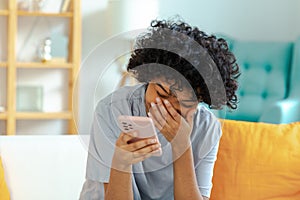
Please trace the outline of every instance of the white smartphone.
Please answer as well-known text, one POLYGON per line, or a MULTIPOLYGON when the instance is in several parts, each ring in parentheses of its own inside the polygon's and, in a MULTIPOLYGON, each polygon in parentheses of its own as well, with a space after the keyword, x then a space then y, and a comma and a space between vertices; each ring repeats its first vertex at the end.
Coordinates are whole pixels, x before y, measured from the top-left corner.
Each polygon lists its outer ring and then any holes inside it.
MULTIPOLYGON (((128 116, 122 115, 118 117, 118 124, 121 130, 125 133, 136 131, 137 133, 137 138, 145 138, 152 137, 154 136, 157 140, 158 141, 157 135, 154 124, 151 118, 146 117, 134 116, 128 116)), ((162 154, 161 150, 159 153, 153 155, 157 156, 159 156, 162 154)))
POLYGON ((138 135, 137 137, 140 138, 146 138, 156 136, 155 126, 154 125, 152 119, 147 117, 133 116, 128 116, 122 115, 118 117, 118 120, 119 126, 123 132, 127 133, 128 132, 136 131, 138 135))

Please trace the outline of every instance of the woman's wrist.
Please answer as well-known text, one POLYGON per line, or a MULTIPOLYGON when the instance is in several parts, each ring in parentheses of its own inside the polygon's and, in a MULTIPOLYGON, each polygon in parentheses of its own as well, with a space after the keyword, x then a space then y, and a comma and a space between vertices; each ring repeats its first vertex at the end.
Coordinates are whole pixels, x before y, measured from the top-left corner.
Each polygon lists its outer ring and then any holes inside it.
POLYGON ((129 160, 124 157, 126 157, 124 153, 126 153, 125 150, 122 149, 118 147, 116 147, 113 157, 111 165, 111 169, 112 168, 119 171, 130 173, 132 172, 132 165, 129 161, 129 160))
POLYGON ((129 173, 133 172, 132 171, 132 164, 126 163, 123 162, 117 159, 113 158, 112 164, 111 167, 112 168, 119 171, 129 173))
POLYGON ((179 139, 181 140, 174 141, 175 139, 171 142, 172 152, 173 156, 173 160, 177 159, 185 152, 191 147, 191 143, 190 138, 181 139, 183 138, 179 139))

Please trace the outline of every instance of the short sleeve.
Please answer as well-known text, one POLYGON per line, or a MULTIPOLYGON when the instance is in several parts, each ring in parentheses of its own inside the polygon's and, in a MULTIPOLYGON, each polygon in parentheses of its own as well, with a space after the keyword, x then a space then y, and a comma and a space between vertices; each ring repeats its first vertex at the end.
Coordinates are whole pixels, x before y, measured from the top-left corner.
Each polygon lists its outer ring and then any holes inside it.
POLYGON ((86 180, 83 186, 82 190, 80 194, 79 200, 103 200, 104 198, 104 188, 103 183, 97 182, 99 181, 86 180))
POLYGON ((196 126, 195 131, 193 143, 193 150, 194 158, 195 170, 198 186, 202 196, 210 197, 212 186, 212 180, 214 165, 216 160, 219 144, 220 139, 222 134, 221 126, 220 122, 210 111, 203 107, 200 107, 198 114, 195 119, 196 126))
POLYGON ((199 163, 195 170, 196 174, 196 176, 200 192, 201 192, 202 196, 210 197, 210 195, 212 187, 212 180, 214 165, 215 163, 218 150, 219 142, 211 149, 211 150, 199 163))

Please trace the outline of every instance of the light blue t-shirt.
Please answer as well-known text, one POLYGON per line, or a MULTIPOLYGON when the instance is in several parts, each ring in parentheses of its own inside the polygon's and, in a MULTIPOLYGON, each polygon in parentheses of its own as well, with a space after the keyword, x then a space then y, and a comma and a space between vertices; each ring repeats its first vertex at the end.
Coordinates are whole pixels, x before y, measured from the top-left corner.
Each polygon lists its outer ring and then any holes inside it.
MULTIPOLYGON (((108 183, 110 175, 110 167, 114 151, 116 141, 121 131, 117 124, 117 119, 119 115, 146 116, 145 97, 146 84, 139 84, 135 86, 127 86, 119 89, 100 101, 97 106, 95 111, 93 124, 91 132, 86 172, 86 181, 83 186, 81 193, 80 199, 85 200, 100 199, 104 199, 104 194, 103 183, 108 183)), ((203 106, 199 104, 194 116, 194 124, 191 136, 191 140, 194 162, 194 167, 198 185, 200 191, 203 196, 210 197, 212 182, 213 169, 216 158, 221 132, 220 124, 213 114, 203 106)), ((133 169, 132 179, 134 198, 136 200, 140 199, 145 200, 151 199, 168 200, 174 199, 173 188, 173 169, 171 145, 159 131, 158 137, 162 147, 162 156, 158 157, 153 156, 139 163, 133 165, 133 169)))

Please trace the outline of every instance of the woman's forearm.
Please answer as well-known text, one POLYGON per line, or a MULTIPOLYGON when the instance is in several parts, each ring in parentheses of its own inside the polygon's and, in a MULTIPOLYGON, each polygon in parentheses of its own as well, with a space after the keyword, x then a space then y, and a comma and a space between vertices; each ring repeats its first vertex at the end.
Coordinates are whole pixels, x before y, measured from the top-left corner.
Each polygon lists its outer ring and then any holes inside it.
MULTIPOLYGON (((178 159, 174 161, 173 167, 174 175, 174 199, 177 200, 191 199, 198 200, 203 200, 203 199, 199 190, 198 186, 194 169, 194 165, 191 146, 178 158, 178 159)), ((177 151, 173 150, 173 157, 177 158, 176 152, 177 151)))
POLYGON ((105 187, 105 200, 117 200, 115 199, 122 200, 132 200, 133 198, 132 184, 132 180, 130 170, 119 171, 119 170, 112 168, 111 169, 109 182, 105 187))
POLYGON ((116 146, 112 161, 109 182, 104 185, 105 191, 105 200, 133 200, 132 177, 132 165, 136 163, 140 162, 152 156, 161 150, 159 142, 151 137, 149 138, 140 138, 137 140, 135 132, 127 133, 122 132, 116 142, 116 146))

